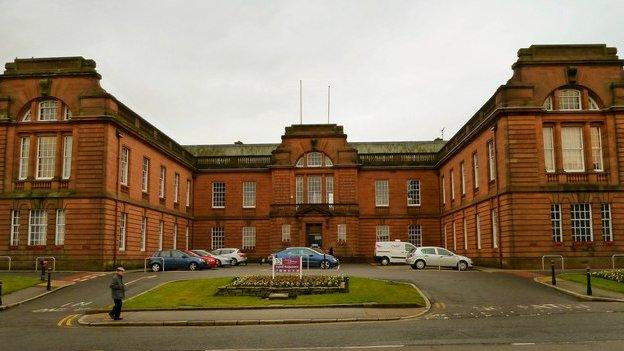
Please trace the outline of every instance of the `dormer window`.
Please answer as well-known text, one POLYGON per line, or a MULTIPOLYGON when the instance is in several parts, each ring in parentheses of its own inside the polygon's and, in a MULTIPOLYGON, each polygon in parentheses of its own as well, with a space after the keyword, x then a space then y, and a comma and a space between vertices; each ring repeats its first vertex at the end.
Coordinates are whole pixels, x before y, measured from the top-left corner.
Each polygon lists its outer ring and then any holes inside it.
POLYGON ((598 105, 595 100, 591 97, 589 97, 589 110, 598 110, 600 109, 598 105))
POLYGON ((57 120, 57 101, 53 100, 48 100, 39 102, 39 108, 38 121, 53 121, 57 120))
POLYGON ((579 90, 571 89, 565 89, 558 92, 559 98, 558 103, 559 101, 559 110, 582 110, 581 101, 581 93, 579 90))
POLYGON ((329 167, 333 166, 333 163, 329 157, 321 152, 310 152, 306 154, 299 158, 295 165, 297 167, 329 167))

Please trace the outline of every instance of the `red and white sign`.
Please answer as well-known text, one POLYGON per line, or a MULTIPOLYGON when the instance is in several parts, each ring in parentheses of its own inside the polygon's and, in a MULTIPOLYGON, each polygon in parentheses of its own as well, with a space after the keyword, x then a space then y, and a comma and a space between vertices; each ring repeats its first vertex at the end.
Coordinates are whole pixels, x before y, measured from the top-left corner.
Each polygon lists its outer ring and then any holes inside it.
POLYGON ((296 257, 278 258, 274 257, 272 261, 272 274, 274 278, 275 273, 299 273, 301 278, 302 272, 302 261, 301 257, 296 257))

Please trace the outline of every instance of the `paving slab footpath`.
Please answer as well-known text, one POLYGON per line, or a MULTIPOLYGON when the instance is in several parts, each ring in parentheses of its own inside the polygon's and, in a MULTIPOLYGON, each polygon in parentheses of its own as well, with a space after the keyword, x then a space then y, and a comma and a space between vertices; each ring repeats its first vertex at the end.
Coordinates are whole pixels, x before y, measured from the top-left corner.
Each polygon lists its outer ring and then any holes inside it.
POLYGON ((10 308, 35 299, 39 298, 62 288, 75 284, 74 282, 59 280, 51 280, 51 291, 47 291, 47 281, 34 286, 19 290, 9 294, 2 296, 2 304, 0 307, 0 311, 6 309, 10 308))
POLYGON ((542 277, 537 277, 533 280, 541 284, 558 290, 569 295, 574 296, 581 299, 593 301, 618 302, 624 302, 624 294, 613 291, 601 289, 592 286, 592 295, 588 296, 586 293, 586 286, 587 285, 558 278, 556 281, 556 285, 551 285, 551 277, 547 276, 542 277))

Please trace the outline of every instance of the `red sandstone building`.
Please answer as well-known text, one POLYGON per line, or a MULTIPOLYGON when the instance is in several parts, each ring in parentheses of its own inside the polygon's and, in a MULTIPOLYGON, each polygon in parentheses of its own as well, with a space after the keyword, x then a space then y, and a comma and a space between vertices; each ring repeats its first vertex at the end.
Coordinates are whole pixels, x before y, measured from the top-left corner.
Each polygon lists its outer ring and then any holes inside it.
POLYGON ((343 260, 371 260, 375 241, 400 239, 419 245, 440 245, 473 258, 477 263, 509 267, 538 266, 542 255, 563 255, 569 264, 608 265, 612 254, 624 251, 624 198, 620 187, 624 179, 624 71, 615 49, 600 45, 553 45, 520 49, 511 77, 449 141, 401 142, 352 142, 338 125, 294 125, 286 128, 280 143, 181 146, 102 89, 94 61, 81 58, 15 59, 0 77, 0 206, 0 255, 12 256, 15 267, 33 267, 35 257, 52 256, 65 268, 100 269, 119 264, 140 265, 145 257, 160 248, 197 248, 240 247, 252 257, 260 258, 282 247, 315 244, 325 249, 332 247, 343 260))

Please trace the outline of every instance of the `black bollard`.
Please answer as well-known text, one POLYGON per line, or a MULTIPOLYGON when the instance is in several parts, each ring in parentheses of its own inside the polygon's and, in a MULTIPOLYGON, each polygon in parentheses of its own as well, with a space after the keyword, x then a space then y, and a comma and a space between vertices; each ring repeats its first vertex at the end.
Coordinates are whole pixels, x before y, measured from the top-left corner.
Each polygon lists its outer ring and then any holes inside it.
POLYGON ((556 281, 555 270, 554 260, 551 260, 551 271, 552 281, 552 285, 556 285, 556 281))
POLYGON ((47 291, 51 291, 51 270, 52 269, 48 270, 47 281, 47 288, 46 286, 47 291))
POLYGON ((590 296, 592 295, 591 278, 590 269, 588 266, 586 270, 587 286, 587 295, 590 296))
POLYGON ((45 281, 45 271, 46 261, 42 260, 40 262, 41 268, 41 272, 40 279, 42 282, 45 281))

